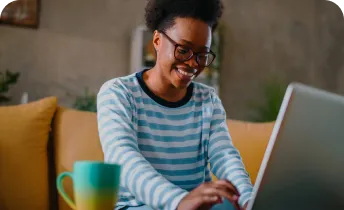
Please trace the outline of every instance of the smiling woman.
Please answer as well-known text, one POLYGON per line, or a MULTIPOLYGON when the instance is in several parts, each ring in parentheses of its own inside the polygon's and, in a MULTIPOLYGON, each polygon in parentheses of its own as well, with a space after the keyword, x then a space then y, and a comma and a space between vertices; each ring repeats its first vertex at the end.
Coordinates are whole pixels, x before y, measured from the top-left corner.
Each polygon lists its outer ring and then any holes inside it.
POLYGON ((211 49, 213 32, 216 28, 223 9, 221 0, 149 0, 145 9, 146 27, 152 31, 153 48, 156 53, 156 61, 153 67, 143 69, 136 73, 123 77, 111 79, 103 84, 98 94, 97 101, 98 130, 106 162, 120 164, 122 168, 121 190, 116 209, 142 210, 147 209, 188 210, 205 209, 244 209, 252 193, 252 185, 241 159, 239 152, 233 145, 226 123, 226 114, 220 99, 213 88, 194 81, 203 71, 213 63, 216 55, 211 49), (210 170, 220 180, 212 181, 210 170), (211 168, 206 167, 210 164, 211 168))

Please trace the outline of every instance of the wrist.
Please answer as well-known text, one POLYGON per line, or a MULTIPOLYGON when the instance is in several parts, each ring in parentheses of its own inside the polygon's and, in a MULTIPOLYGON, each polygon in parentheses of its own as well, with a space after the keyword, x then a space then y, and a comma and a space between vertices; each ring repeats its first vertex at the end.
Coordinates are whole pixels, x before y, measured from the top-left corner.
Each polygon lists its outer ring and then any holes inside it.
POLYGON ((184 198, 184 197, 189 193, 185 191, 180 194, 176 196, 175 197, 171 202, 168 209, 175 210, 179 210, 179 205, 184 198))
POLYGON ((249 201, 248 201, 243 205, 242 210, 246 210, 248 206, 249 201))

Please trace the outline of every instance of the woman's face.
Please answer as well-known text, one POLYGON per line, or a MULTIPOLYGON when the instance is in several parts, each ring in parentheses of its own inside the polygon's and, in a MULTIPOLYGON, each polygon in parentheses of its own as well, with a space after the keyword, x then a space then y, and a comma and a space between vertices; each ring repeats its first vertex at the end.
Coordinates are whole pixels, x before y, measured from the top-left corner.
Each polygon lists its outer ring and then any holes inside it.
POLYGON ((157 64, 161 72, 160 73, 164 82, 167 82, 176 88, 183 89, 187 87, 195 77, 199 75, 203 71, 205 62, 212 56, 208 54, 211 44, 211 28, 205 23, 199 20, 188 18, 177 18, 173 27, 167 29, 165 33, 155 32, 153 40, 154 45, 157 52, 157 64), (198 54, 198 59, 197 56, 194 54, 198 54))

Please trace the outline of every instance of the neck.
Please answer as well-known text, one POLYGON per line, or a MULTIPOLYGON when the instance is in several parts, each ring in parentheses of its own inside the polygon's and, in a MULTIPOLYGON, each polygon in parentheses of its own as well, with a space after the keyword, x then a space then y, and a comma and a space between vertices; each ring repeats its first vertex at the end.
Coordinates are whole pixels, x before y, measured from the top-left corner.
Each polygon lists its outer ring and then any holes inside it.
POLYGON ((161 72, 157 66, 154 66, 153 68, 148 71, 144 73, 143 78, 144 81, 150 90, 157 96, 167 101, 174 102, 180 101, 180 100, 184 98, 187 92, 187 89, 178 89, 173 86, 169 81, 169 80, 163 77, 160 72, 161 72))

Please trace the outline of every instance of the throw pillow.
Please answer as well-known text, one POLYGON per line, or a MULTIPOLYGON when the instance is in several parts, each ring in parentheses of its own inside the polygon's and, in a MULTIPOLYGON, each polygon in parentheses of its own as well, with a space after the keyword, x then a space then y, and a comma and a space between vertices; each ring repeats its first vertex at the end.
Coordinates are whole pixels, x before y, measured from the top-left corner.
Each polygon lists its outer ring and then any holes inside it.
POLYGON ((49 97, 41 100, 22 105, 8 106, 0 107, 0 193, 1 209, 8 210, 14 209, 37 210, 44 210, 49 209, 48 168, 47 149, 47 145, 53 117, 57 106, 57 99, 54 97, 49 97))

